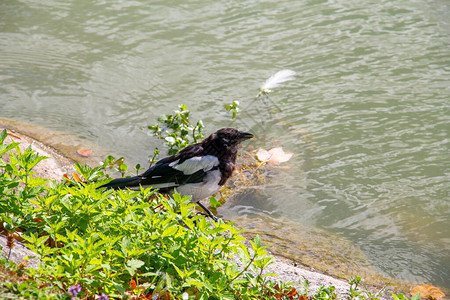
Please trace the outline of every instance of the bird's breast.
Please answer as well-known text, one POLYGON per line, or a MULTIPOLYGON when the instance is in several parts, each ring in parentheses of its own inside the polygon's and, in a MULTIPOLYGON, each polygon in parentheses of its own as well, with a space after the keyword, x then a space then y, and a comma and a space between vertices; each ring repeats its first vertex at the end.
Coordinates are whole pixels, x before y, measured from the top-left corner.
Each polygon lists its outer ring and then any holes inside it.
POLYGON ((176 188, 179 193, 183 195, 192 195, 192 202, 196 202, 203 199, 211 196, 219 191, 221 187, 219 183, 221 179, 221 173, 219 169, 213 170, 208 172, 203 181, 198 183, 193 183, 182 185, 176 188))

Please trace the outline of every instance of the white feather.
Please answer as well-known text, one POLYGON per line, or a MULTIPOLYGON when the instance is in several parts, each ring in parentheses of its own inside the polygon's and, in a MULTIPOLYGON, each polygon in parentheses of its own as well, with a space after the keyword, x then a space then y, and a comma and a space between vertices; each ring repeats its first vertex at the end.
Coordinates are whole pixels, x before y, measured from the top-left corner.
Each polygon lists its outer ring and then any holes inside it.
POLYGON ((273 75, 261 86, 261 90, 266 91, 267 91, 278 86, 283 82, 289 81, 294 79, 294 75, 296 75, 296 72, 291 70, 286 69, 280 71, 273 75))
POLYGON ((210 155, 204 156, 197 156, 186 160, 182 163, 178 165, 179 159, 169 164, 169 166, 177 170, 182 171, 186 175, 190 175, 200 170, 207 171, 211 170, 214 167, 219 165, 219 161, 217 157, 210 155))

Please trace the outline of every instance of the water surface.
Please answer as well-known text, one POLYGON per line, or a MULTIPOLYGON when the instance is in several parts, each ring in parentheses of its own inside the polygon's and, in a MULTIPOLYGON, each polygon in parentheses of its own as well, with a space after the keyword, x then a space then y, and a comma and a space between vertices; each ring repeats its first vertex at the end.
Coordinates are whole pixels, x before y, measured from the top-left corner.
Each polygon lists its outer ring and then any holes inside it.
MULTIPOLYGON (((222 126, 233 126, 253 132, 258 138, 250 146, 267 148, 281 146, 296 155, 289 163, 270 172, 265 184, 248 189, 218 213, 229 218, 239 220, 243 218, 267 219, 325 230, 332 236, 342 237, 363 253, 374 268, 386 275, 400 279, 432 283, 450 288, 449 110, 450 90, 450 4, 446 1, 241 1, 102 1, 19 1, 7 0, 0 3, 0 117, 28 122, 84 138, 142 165, 158 144, 141 129, 184 102, 192 111, 194 120, 203 119, 209 133, 222 126), (298 72, 296 79, 274 90, 266 104, 254 98, 259 87, 272 73, 285 68, 298 72), (223 111, 223 105, 239 99, 243 110, 233 122, 223 111)), ((267 223, 276 238, 284 233, 267 223)), ((304 232, 299 229, 291 232, 302 241, 304 232)))

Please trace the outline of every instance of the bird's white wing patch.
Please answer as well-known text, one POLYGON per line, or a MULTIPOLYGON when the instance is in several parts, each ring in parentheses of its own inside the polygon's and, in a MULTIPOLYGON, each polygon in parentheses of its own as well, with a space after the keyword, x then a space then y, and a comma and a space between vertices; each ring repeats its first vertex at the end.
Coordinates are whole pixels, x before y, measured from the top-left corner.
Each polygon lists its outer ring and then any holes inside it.
POLYGON ((169 164, 169 166, 177 170, 182 171, 186 175, 194 174, 196 171, 202 170, 206 172, 219 165, 219 161, 217 157, 210 155, 204 156, 196 156, 186 160, 182 163, 178 165, 179 159, 169 164))

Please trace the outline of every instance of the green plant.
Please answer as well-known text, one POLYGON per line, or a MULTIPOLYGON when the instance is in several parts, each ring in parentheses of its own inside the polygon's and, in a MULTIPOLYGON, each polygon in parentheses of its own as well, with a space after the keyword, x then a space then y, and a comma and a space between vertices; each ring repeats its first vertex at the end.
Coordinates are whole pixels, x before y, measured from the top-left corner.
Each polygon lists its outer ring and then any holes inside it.
POLYGON ((33 199, 43 191, 42 185, 46 182, 44 179, 34 177, 35 173, 32 170, 39 162, 46 158, 37 154, 29 147, 23 150, 19 147, 18 143, 5 144, 4 141, 7 135, 6 129, 0 133, 0 195, 1 199, 0 206, 0 210, 1 222, 4 229, 12 234, 19 228, 29 228, 30 224, 34 223, 33 207, 30 200, 33 199), (6 155, 9 159, 9 162, 4 161, 2 157, 6 155))
POLYGON ((6 209, 0 213, 1 220, 22 220, 13 222, 14 228, 23 232, 23 238, 41 261, 38 270, 27 270, 27 274, 33 283, 26 280, 15 284, 3 285, 0 290, 28 296, 27 288, 36 291, 41 284, 51 288, 52 293, 66 295, 75 286, 80 285, 80 295, 98 295, 102 293, 115 297, 121 297, 127 293, 133 293, 146 295, 168 293, 178 300, 186 293, 195 298, 254 298, 262 295, 265 282, 264 268, 272 262, 257 236, 251 243, 252 251, 242 244, 241 231, 222 221, 212 222, 195 214, 194 207, 189 198, 176 194, 169 198, 163 197, 151 189, 107 191, 97 188, 110 179, 104 179, 103 170, 107 164, 94 168, 77 164, 76 169, 86 182, 70 181, 71 185, 33 178, 31 168, 26 168, 26 161, 40 160, 29 148, 30 152, 18 152, 8 165, 2 162, 2 176, 14 183, 14 189, 1 189, 0 205, 6 209), (6 208, 13 199, 19 201, 20 207, 6 208), (236 256, 240 258, 240 264, 232 259, 236 256))
POLYGON ((179 105, 179 110, 175 110, 173 114, 168 114, 158 119, 158 123, 152 126, 148 126, 149 134, 153 135, 161 139, 165 140, 169 147, 168 154, 172 155, 191 144, 199 142, 203 137, 202 131, 204 127, 202 120, 197 121, 196 125, 192 125, 190 122, 190 111, 186 105, 179 105))
POLYGON ((321 286, 316 292, 313 297, 315 299, 337 299, 337 293, 335 292, 336 288, 334 286, 330 286, 326 287, 327 286, 321 286))
POLYGON ((240 109, 239 108, 239 101, 236 100, 229 104, 224 105, 224 106, 227 111, 232 113, 232 114, 231 118, 234 119, 236 118, 236 116, 240 109))
POLYGON ((31 277, 24 274, 26 270, 23 263, 18 265, 1 256, 0 254, 0 276, 2 279, 0 285, 0 299, 16 299, 20 297, 23 299, 62 299, 67 298, 51 286, 46 286, 37 279, 31 277))
POLYGON ((420 300, 421 298, 420 293, 418 293, 414 295, 410 298, 409 298, 406 296, 402 294, 396 294, 392 293, 393 299, 396 300, 420 300))

